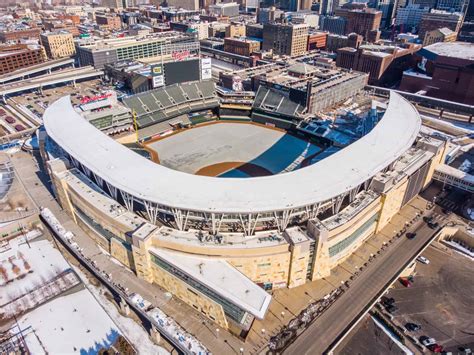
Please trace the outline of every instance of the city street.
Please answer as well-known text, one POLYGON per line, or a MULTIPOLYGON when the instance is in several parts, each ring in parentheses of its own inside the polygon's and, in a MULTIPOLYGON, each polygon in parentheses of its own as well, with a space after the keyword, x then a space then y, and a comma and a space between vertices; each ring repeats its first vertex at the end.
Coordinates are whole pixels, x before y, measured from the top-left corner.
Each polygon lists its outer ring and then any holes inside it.
POLYGON ((369 264, 367 268, 351 285, 333 305, 311 324, 301 336, 285 350, 285 354, 320 354, 328 350, 336 340, 346 332, 354 320, 356 320, 380 294, 396 277, 399 273, 419 252, 430 240, 434 236, 434 231, 426 226, 423 222, 419 222, 414 229, 417 234, 415 239, 410 240, 403 236, 393 245, 369 264))

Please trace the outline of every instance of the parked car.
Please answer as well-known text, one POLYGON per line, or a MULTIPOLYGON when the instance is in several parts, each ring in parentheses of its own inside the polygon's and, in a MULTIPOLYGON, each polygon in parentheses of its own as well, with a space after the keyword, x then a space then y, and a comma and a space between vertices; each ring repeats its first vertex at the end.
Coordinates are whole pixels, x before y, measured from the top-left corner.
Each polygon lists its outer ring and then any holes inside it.
POLYGON ((407 287, 407 288, 412 286, 412 283, 407 279, 409 278, 400 278, 400 281, 403 286, 407 287))
POLYGON ((385 306, 387 307, 385 308, 387 312, 389 312, 391 314, 396 313, 394 312, 398 311, 398 307, 396 307, 396 306, 392 304, 392 305, 385 306))
POLYGON ((415 238, 417 234, 416 233, 408 232, 407 234, 406 232, 406 237, 409 239, 413 239, 415 238))
POLYGON ((417 324, 409 322, 405 324, 405 328, 409 331, 417 331, 421 329, 421 326, 417 324))
POLYGON ((428 346, 426 347, 431 351, 435 353, 440 353, 444 351, 442 350, 444 350, 442 346, 436 343, 428 346))
POLYGON ((18 132, 25 130, 25 127, 23 125, 19 124, 18 124, 14 126, 15 130, 18 132))
POLYGON ((426 259, 428 258, 422 256, 418 256, 416 260, 424 264, 428 264, 430 263, 429 259, 426 259))
POLYGON ((423 219, 424 222, 427 223, 432 222, 433 218, 432 216, 424 216, 423 219))
POLYGON ((437 222, 428 222, 427 224, 429 228, 434 229, 438 228, 439 227, 439 223, 437 222))
POLYGON ((10 124, 11 124, 15 123, 15 119, 13 117, 9 116, 8 115, 5 119, 6 122, 10 124))
POLYGON ((395 304, 395 299, 392 297, 388 298, 386 297, 382 297, 382 303, 386 306, 395 304))
POLYGON ((436 344, 436 340, 434 338, 426 337, 428 336, 424 336, 420 337, 420 339, 421 343, 425 346, 428 347, 432 345, 436 344))

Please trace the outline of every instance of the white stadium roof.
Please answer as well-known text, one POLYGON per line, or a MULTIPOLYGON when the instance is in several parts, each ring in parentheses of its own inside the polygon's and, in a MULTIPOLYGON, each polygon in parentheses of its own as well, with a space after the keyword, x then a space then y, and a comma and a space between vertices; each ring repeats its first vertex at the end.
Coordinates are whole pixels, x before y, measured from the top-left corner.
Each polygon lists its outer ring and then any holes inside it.
POLYGON ((117 142, 100 131, 85 120, 74 110, 68 96, 61 98, 50 106, 44 114, 44 125, 49 136, 69 154, 105 181, 137 198, 179 209, 208 212, 239 213, 252 213, 277 211, 306 206, 325 201, 340 195, 359 185, 392 163, 412 145, 421 127, 421 120, 415 108, 399 94, 392 92, 388 107, 382 119, 369 134, 327 158, 307 167, 294 171, 271 176, 248 178, 219 178, 193 175, 170 169, 150 161, 117 142))

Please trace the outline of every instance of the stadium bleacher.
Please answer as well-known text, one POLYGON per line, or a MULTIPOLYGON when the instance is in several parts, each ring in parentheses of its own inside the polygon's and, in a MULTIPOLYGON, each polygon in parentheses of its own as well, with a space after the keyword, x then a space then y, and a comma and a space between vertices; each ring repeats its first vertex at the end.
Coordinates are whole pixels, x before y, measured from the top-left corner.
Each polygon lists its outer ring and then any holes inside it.
POLYGON ((197 81, 177 84, 127 97, 123 99, 124 104, 135 112, 137 116, 137 123, 139 128, 145 127, 171 119, 177 116, 195 111, 210 109, 218 107, 219 103, 215 90, 215 84, 211 81, 197 81))
POLYGON ((261 86, 260 86, 258 90, 253 104, 253 108, 259 110, 269 113, 273 113, 278 114, 282 116, 289 116, 289 118, 296 118, 300 117, 304 114, 305 108, 304 106, 298 103, 293 101, 286 96, 280 92, 261 86))

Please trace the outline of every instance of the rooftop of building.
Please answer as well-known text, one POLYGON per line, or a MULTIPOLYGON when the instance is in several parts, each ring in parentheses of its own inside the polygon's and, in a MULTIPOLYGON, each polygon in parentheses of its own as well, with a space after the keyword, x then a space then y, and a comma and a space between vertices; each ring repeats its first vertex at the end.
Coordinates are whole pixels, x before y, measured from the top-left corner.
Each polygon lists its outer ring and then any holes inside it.
POLYGON ((136 43, 154 42, 165 41, 170 39, 187 38, 194 38, 182 32, 176 31, 169 31, 165 32, 149 34, 143 36, 132 36, 111 38, 107 39, 94 37, 84 38, 75 41, 81 47, 87 48, 91 50, 101 50, 117 48, 124 47, 132 45, 136 43))
POLYGON ((177 253, 158 248, 150 248, 150 252, 154 255, 175 267, 209 288, 224 298, 250 313, 259 319, 263 319, 271 301, 271 296, 223 259, 211 258, 207 258, 191 256, 189 254, 177 253))
POLYGON ((423 49, 439 56, 455 58, 470 60, 474 60, 474 43, 464 42, 457 42, 440 42, 424 47, 423 49))

